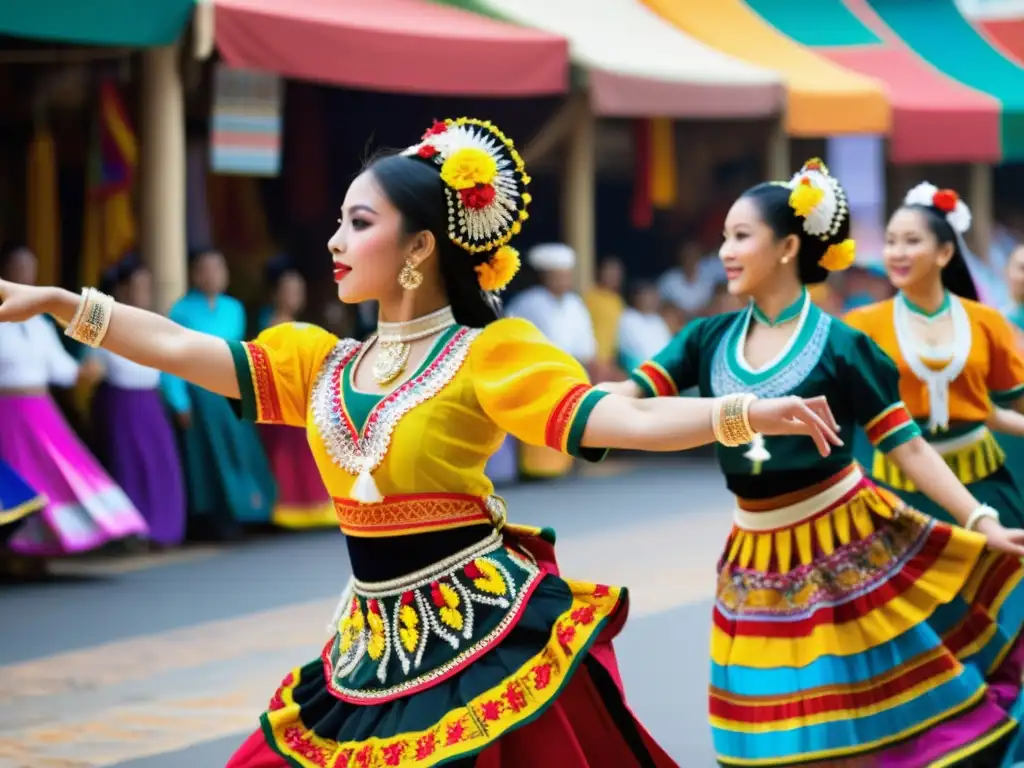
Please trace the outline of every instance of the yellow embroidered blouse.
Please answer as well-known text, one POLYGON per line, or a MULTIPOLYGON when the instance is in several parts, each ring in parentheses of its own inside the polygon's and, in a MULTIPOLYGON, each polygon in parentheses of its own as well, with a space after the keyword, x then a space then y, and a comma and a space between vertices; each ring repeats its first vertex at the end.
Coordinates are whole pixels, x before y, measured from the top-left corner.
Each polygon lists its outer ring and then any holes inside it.
MULTIPOLYGON (((547 446, 595 462, 606 452, 581 448, 581 438, 591 410, 606 393, 592 388, 582 365, 547 341, 531 323, 508 317, 481 329, 459 327, 446 334, 424 365, 411 378, 385 394, 364 419, 352 418, 344 393, 353 390, 350 377, 362 343, 351 339, 341 339, 316 326, 292 323, 269 328, 251 342, 230 344, 239 380, 243 416, 261 423, 305 426, 313 454, 328 492, 337 500, 349 499, 360 471, 368 469, 384 500, 421 495, 454 494, 487 498, 494 490, 484 471, 487 459, 499 448, 507 431, 526 443, 547 446)), ((394 534, 418 532, 395 529, 394 534)))
MULTIPOLYGON (((961 374, 949 385, 949 422, 972 423, 984 422, 991 412, 993 405, 1009 405, 1024 394, 1024 362, 1019 354, 1011 326, 998 311, 977 302, 960 299, 970 323, 970 349, 961 374)), ((923 421, 929 417, 928 385, 915 376, 900 348, 894 316, 894 298, 875 304, 853 310, 844 318, 846 323, 860 330, 873 339, 896 364, 900 372, 900 398, 916 420, 923 421)), ((941 367, 947 361, 939 361, 941 367)))

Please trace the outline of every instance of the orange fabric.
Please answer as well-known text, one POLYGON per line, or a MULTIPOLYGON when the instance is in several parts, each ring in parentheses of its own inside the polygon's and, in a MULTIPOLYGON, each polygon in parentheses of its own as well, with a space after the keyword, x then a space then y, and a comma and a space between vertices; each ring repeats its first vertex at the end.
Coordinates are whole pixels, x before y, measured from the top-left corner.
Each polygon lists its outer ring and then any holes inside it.
POLYGON ((787 88, 786 130, 790 136, 818 137, 836 134, 863 133, 888 134, 891 126, 891 110, 884 83, 844 68, 800 45, 780 32, 754 12, 741 0, 717 0, 702 2, 687 0, 641 0, 653 11, 692 37, 720 51, 744 61, 779 73, 785 80, 787 88))
MULTIPOLYGON (((1007 321, 996 310, 976 302, 961 300, 970 319, 972 338, 971 350, 963 372, 950 386, 950 422, 982 422, 993 412, 989 393, 1008 391, 1024 383, 1024 364, 1017 350, 1013 332, 1007 321)), ((847 323, 872 338, 895 362, 900 372, 899 395, 914 418, 920 420, 929 416, 927 386, 914 375, 901 352, 897 340, 894 319, 894 300, 889 300, 854 310, 844 318, 847 323)))

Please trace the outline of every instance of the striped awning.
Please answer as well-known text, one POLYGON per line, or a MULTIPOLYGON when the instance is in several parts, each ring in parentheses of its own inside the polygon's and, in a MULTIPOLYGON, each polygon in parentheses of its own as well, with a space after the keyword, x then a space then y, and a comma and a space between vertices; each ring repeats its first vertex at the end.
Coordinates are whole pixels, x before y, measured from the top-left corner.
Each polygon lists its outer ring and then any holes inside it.
POLYGON ((993 45, 1024 67, 1024 0, 959 0, 958 5, 961 11, 988 39, 993 45))
POLYGON ((784 96, 781 80, 774 72, 744 62, 715 49, 679 31, 645 7, 639 0, 518 0, 440 0, 446 3, 563 36, 569 41, 571 61, 585 74, 594 111, 601 116, 698 118, 756 117, 777 114, 781 109, 784 96))
POLYGON ((864 0, 818 0, 808 3, 794 3, 790 0, 745 0, 750 7, 784 34, 840 65, 884 82, 893 110, 893 126, 890 138, 890 158, 897 163, 938 162, 994 162, 1001 157, 1000 126, 1000 103, 989 95, 975 90, 941 73, 924 61, 898 38, 864 0))
MULTIPOLYGON (((887 26, 928 63, 940 71, 964 84, 989 95, 1001 104, 1002 159, 1007 160, 1024 160, 1024 69, 995 48, 960 12, 953 0, 865 0, 887 26)), ((958 136, 950 136, 949 141, 961 141, 958 136)))
POLYGON ((786 125, 789 135, 811 137, 856 133, 885 134, 890 130, 891 113, 884 85, 877 80, 842 67, 796 43, 762 19, 740 0, 708 0, 702 3, 691 0, 642 0, 647 6, 688 35, 723 52, 757 66, 777 72, 785 82, 787 89, 786 125))

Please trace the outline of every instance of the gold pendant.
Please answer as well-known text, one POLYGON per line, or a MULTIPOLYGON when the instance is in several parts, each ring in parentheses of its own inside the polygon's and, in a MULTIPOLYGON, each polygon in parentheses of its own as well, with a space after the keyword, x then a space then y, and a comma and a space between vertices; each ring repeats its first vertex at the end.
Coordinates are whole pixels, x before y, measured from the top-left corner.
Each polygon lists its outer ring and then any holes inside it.
POLYGON ((403 342, 380 342, 373 368, 373 375, 378 384, 383 387, 397 379, 404 372, 411 350, 411 346, 403 342))

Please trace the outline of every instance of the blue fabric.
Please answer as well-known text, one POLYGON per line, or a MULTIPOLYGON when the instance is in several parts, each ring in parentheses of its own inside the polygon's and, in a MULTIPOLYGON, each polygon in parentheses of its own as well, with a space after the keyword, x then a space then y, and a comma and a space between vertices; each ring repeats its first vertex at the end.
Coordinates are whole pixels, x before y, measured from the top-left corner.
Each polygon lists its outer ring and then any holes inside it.
POLYGON ((6 511, 12 510, 34 500, 38 497, 37 492, 26 483, 6 462, 0 461, 0 517, 6 511))
MULTIPOLYGON (((179 300, 172 308, 169 314, 170 319, 189 329, 212 335, 230 341, 239 341, 244 339, 246 330, 246 316, 243 304, 232 297, 223 295, 218 297, 211 303, 208 297, 196 291, 191 291, 179 300)), ((164 396, 172 410, 178 413, 188 412, 191 408, 191 401, 186 383, 177 377, 167 374, 161 374, 161 388, 164 396)))

